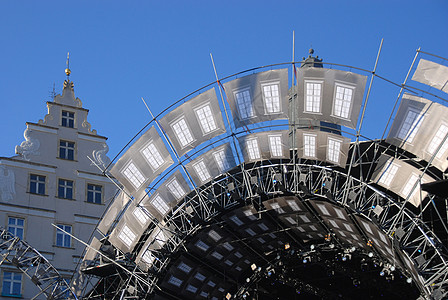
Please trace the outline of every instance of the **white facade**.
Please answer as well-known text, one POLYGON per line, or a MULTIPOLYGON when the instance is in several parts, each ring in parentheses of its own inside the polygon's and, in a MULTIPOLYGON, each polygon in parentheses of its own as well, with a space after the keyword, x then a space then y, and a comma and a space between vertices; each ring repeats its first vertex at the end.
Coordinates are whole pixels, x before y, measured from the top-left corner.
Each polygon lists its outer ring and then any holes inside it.
MULTIPOLYGON (((62 95, 55 96, 53 102, 47 102, 48 114, 37 123, 26 123, 27 127, 24 133, 25 141, 16 147, 17 156, 9 158, 0 157, 0 225, 22 238, 46 257, 60 272, 65 277, 70 278, 84 250, 84 246, 53 226, 53 224, 81 239, 88 242, 106 206, 115 195, 116 187, 91 161, 88 157, 92 158, 101 168, 105 168, 110 161, 106 154, 108 150, 106 142, 107 138, 99 135, 91 127, 87 120, 88 110, 82 107, 81 99, 75 98, 72 81, 65 80, 62 95)), ((1 299, 20 298, 32 299, 40 290, 14 266, 3 263, 1 267, 0 282, 1 299)))

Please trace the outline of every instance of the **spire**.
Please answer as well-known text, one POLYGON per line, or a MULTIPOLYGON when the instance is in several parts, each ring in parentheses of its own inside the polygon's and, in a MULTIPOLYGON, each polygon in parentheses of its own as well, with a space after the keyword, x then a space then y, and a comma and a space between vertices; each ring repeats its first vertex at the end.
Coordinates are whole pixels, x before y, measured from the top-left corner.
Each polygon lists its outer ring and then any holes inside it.
POLYGON ((69 77, 71 73, 71 70, 69 68, 69 51, 67 54, 67 60, 66 64, 67 68, 66 67, 65 72, 67 76, 67 81, 69 81, 69 77))
POLYGON ((312 56, 314 54, 314 50, 315 49, 311 48, 309 50, 309 55, 305 60, 305 57, 303 57, 303 61, 301 65, 301 67, 308 67, 323 68, 322 59, 318 59, 320 58, 317 56, 316 57, 312 56))
POLYGON ((64 82, 64 89, 69 88, 72 92, 73 90, 73 82, 70 81, 69 78, 71 71, 69 67, 69 53, 68 51, 67 56, 66 67, 65 72, 67 76, 67 78, 64 82))

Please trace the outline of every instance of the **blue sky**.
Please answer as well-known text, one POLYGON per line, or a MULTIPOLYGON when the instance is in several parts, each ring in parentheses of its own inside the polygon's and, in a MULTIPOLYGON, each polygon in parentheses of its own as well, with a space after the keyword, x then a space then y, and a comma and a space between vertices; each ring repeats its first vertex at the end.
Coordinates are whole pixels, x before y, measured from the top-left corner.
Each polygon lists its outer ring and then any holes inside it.
MULTIPOLYGON (((146 99, 154 113, 159 113, 167 106, 194 90, 215 80, 209 53, 213 53, 219 75, 223 77, 249 68, 292 60, 292 30, 296 32, 296 61, 306 56, 311 45, 324 61, 351 65, 367 69, 373 68, 381 37, 385 41, 376 73, 400 84, 403 80, 418 48, 448 58, 448 41, 446 33, 448 26, 448 1, 434 1, 233 1, 75 1, 12 1, 0 0, 0 96, 1 106, 0 129, 0 156, 14 156, 14 147, 22 142, 26 122, 36 122, 46 114, 46 101, 52 101, 49 96, 55 83, 56 93, 62 92, 66 55, 70 51, 71 80, 75 82, 75 93, 83 102, 84 107, 90 109, 89 121, 99 134, 109 137, 110 157, 115 156, 131 137, 149 121, 150 117, 140 98, 146 99)), ((380 138, 398 92, 398 88, 375 78, 362 133, 371 138, 380 138)))

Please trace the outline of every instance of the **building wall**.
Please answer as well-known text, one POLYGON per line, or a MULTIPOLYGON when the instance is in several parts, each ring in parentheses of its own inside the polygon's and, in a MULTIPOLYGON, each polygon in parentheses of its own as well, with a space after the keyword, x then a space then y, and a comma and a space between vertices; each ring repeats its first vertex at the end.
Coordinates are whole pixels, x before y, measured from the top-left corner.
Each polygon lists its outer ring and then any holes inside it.
MULTIPOLYGON (((107 138, 97 134, 96 130, 91 130, 91 126, 87 120, 88 110, 82 107, 81 99, 75 98, 72 82, 65 80, 62 95, 55 96, 53 102, 47 102, 48 114, 36 123, 26 123, 27 128, 24 133, 25 141, 16 147, 17 156, 9 158, 0 157, 0 226, 13 230, 17 227, 16 233, 20 233, 21 223, 23 219, 23 239, 40 252, 67 278, 71 277, 84 250, 84 245, 71 238, 57 239, 63 235, 52 225, 61 225, 70 226, 73 235, 87 242, 107 205, 116 194, 116 187, 108 178, 102 175, 96 164, 104 169, 110 161, 107 155, 107 138), (100 198, 88 198, 90 185, 90 196, 97 194, 101 189, 100 198), (60 190, 60 179, 69 188, 60 190), (39 189, 40 181, 45 187, 45 191, 39 189), (70 193, 70 182, 72 182, 72 197, 70 193), (61 142, 64 150, 60 152, 61 142), (73 149, 73 156, 68 153, 73 149)), ((38 293, 39 289, 29 280, 13 266, 3 262, 1 266, 0 283, 1 299, 18 298, 30 299, 38 293), (16 293, 20 288, 20 295, 7 296, 16 293)), ((42 295, 39 299, 45 299, 42 295)))

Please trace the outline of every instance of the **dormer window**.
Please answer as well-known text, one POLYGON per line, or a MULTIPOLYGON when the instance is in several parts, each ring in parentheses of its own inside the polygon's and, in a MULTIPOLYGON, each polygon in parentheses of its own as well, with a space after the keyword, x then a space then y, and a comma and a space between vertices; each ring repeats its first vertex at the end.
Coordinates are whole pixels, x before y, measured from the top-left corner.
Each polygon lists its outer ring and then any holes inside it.
POLYGON ((74 113, 72 112, 66 111, 62 111, 62 118, 61 125, 64 127, 74 128, 74 113))

